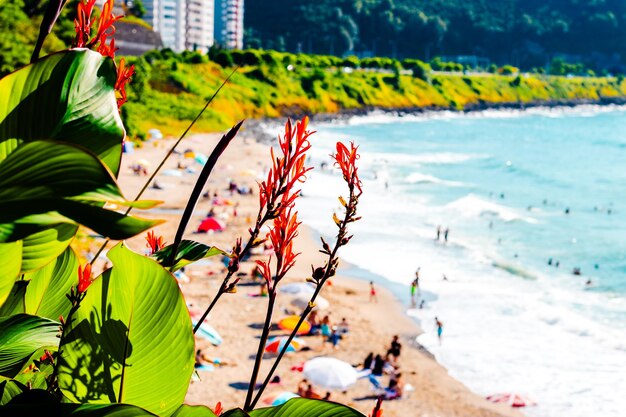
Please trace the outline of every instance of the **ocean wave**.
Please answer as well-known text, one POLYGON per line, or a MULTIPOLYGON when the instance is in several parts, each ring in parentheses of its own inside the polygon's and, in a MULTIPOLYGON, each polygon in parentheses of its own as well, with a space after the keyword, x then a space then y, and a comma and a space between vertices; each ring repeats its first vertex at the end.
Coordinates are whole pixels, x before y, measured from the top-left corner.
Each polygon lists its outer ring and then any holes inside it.
POLYGON ((474 194, 469 194, 465 196, 447 204, 445 208, 454 210, 460 212, 463 216, 470 217, 494 216, 506 222, 520 221, 524 221, 528 223, 537 223, 537 220, 531 217, 521 215, 514 209, 486 200, 474 194))
POLYGON ((441 179, 437 177, 431 175, 425 174, 418 172, 413 172, 404 178, 404 183, 415 184, 434 184, 452 186, 463 186, 464 184, 460 182, 441 179))

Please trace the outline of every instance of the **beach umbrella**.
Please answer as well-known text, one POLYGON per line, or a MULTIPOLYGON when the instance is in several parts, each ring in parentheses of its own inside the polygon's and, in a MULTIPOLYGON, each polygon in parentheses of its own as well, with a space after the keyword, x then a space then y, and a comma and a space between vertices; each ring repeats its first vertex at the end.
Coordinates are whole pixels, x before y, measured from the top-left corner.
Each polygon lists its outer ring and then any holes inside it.
POLYGON ((151 163, 145 159, 139 159, 137 162, 138 165, 145 167, 150 167, 151 165, 151 163))
MULTIPOLYGON (((306 308, 310 301, 310 297, 306 295, 302 295, 297 297, 292 300, 291 304, 297 307, 302 309, 306 308)), ((315 302, 316 306, 315 306, 314 310, 323 310, 329 308, 329 302, 321 296, 317 296, 315 302)))
POLYGON ((224 229, 224 225, 218 220, 212 217, 203 220, 198 228, 197 232, 219 231, 225 230, 224 229))
POLYGON ((354 384, 357 380, 357 371, 348 363, 332 357, 318 357, 305 362, 303 369, 304 377, 314 384, 323 388, 331 390, 345 390, 354 384))
MULTIPOLYGON (((265 351, 269 353, 276 353, 281 352, 288 340, 288 337, 284 336, 282 337, 276 337, 271 339, 267 342, 265 347, 265 351)), ((286 352, 294 352, 302 348, 306 344, 300 339, 294 338, 289 345, 286 352)))
POLYGON ((512 407, 518 407, 533 406, 537 404, 527 397, 520 394, 514 393, 503 393, 501 394, 496 394, 488 396, 487 399, 488 400, 495 403, 503 403, 508 405, 512 407))
POLYGON ((266 397, 263 401, 264 403, 272 406, 276 406, 281 405, 285 403, 289 400, 293 398, 299 397, 300 396, 292 392, 285 391, 281 393, 276 395, 266 397))
POLYGON ((293 283, 284 285, 279 287, 279 291, 285 293, 295 295, 312 295, 315 291, 315 286, 309 283, 301 282, 293 283))
POLYGON ((194 152, 190 150, 186 150, 188 151, 185 151, 184 156, 186 158, 192 159, 196 156, 194 152))
MULTIPOLYGON (((279 321, 278 325, 280 329, 290 331, 294 330, 301 316, 293 315, 285 318, 279 321)), ((298 330, 297 334, 307 334, 310 332, 311 326, 309 322, 304 320, 298 330)))
POLYGON ((195 158, 194 156, 195 161, 201 165, 205 165, 208 160, 208 157, 205 155, 201 153, 195 153, 195 158))
MULTIPOLYGON (((202 323, 200 327, 196 333, 197 336, 208 341, 215 346, 219 346, 223 341, 221 336, 213 327, 206 323, 202 323)), ((194 322, 194 328, 197 323, 194 322)))
POLYGON ((149 139, 162 139, 163 137, 162 132, 158 129, 155 128, 148 130, 148 133, 149 139))

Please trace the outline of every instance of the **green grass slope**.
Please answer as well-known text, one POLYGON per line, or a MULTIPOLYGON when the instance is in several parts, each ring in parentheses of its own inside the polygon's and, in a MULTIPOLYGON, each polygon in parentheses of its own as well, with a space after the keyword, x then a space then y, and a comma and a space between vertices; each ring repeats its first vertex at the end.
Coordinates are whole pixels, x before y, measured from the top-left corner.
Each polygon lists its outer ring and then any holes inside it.
MULTIPOLYGON (((349 73, 333 68, 317 69, 303 68, 289 71, 281 65, 241 67, 221 92, 195 127, 195 131, 220 131, 229 127, 239 119, 322 113, 337 113, 348 110, 376 108, 387 109, 408 109, 433 108, 462 110, 476 107, 548 102, 604 101, 626 97, 626 85, 621 78, 562 77, 533 75, 526 76, 442 74, 435 74, 427 81, 408 75, 359 70, 349 73)), ((128 88, 129 102, 123 106, 122 111, 131 136, 142 136, 149 128, 157 128, 167 135, 179 135, 231 71, 212 62, 194 64, 167 60, 157 60, 150 64, 143 58, 135 59, 137 74, 128 88)))

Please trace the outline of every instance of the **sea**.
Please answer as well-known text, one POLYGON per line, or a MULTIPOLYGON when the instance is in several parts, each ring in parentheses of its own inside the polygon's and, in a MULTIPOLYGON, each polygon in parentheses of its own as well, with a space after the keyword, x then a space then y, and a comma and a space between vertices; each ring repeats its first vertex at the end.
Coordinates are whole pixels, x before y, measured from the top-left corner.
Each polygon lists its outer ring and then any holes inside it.
POLYGON ((538 404, 523 410, 530 417, 624 417, 626 408, 626 106, 583 106, 571 108, 542 108, 472 112, 435 112, 401 117, 386 113, 374 113, 331 123, 313 124, 311 165, 315 167, 304 186, 299 208, 301 218, 322 235, 332 237, 336 231, 331 215, 341 210, 337 197, 348 193, 329 157, 337 141, 354 141, 359 147, 359 169, 364 189, 359 205, 360 222, 351 225, 353 240, 339 255, 354 267, 354 274, 392 289, 407 306, 407 313, 419 321, 424 333, 417 338, 453 376, 481 396, 502 393, 520 393, 538 404), (409 285, 420 268, 420 298, 415 305, 410 304, 409 285), (442 340, 437 339, 435 317, 443 323, 442 340), (442 236, 449 229, 447 243, 442 236))

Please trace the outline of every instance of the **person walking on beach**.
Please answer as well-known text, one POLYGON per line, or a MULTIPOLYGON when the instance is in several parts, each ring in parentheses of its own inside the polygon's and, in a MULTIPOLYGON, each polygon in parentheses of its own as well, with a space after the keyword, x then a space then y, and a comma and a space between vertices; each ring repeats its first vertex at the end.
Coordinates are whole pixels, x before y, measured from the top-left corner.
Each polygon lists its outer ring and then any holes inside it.
POLYGON ((441 227, 442 226, 438 225, 436 231, 436 241, 439 241, 440 240, 441 232, 441 227))
POLYGON ((447 226, 446 229, 444 231, 444 242, 448 242, 449 229, 447 226))
POLYGON ((370 281, 370 297, 368 301, 378 303, 376 291, 373 281, 370 281))
POLYGON ((442 337, 443 323, 437 318, 439 317, 435 317, 435 322, 437 329, 437 333, 440 346, 441 345, 442 337))

